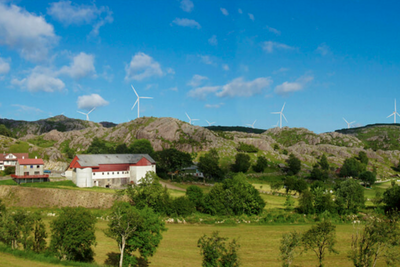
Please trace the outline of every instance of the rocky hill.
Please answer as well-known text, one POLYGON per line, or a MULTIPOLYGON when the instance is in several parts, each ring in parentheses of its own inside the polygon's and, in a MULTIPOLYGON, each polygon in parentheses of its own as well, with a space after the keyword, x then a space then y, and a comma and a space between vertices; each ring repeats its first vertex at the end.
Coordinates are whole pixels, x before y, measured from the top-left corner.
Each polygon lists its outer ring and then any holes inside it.
MULTIPOLYGON (((102 124, 67 118, 63 116, 57 116, 49 119, 32 122, 1 120, 14 133, 17 138, 0 136, 0 150, 14 152, 25 152, 45 158, 48 162, 55 166, 57 161, 66 161, 66 148, 72 149, 76 153, 81 153, 85 151, 96 137, 106 142, 110 145, 125 143, 129 145, 137 139, 148 139, 156 151, 173 147, 185 152, 194 153, 198 156, 211 148, 216 148, 220 154, 222 164, 228 166, 233 162, 239 143, 252 144, 259 149, 258 155, 265 155, 272 163, 283 163, 287 158, 289 153, 293 153, 302 160, 304 171, 310 170, 322 154, 326 154, 333 166, 339 167, 346 158, 356 155, 361 151, 365 151, 370 159, 370 170, 374 165, 383 178, 395 174, 391 167, 398 164, 400 157, 400 148, 399 144, 400 128, 396 125, 380 125, 321 134, 317 134, 303 128, 275 128, 259 133, 240 131, 228 131, 214 130, 192 125, 174 118, 164 118, 144 117, 114 126, 107 124, 105 128, 102 124)), ((255 161, 257 155, 252 155, 252 160, 255 161)))

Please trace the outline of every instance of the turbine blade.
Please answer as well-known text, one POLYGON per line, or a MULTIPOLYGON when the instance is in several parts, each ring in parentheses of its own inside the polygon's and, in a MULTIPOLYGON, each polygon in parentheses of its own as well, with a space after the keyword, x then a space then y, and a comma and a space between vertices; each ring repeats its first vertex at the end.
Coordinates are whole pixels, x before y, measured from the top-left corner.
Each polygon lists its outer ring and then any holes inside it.
POLYGON ((282 112, 271 112, 271 114, 280 114, 282 112))
POLYGON ((210 125, 211 125, 209 121, 207 119, 206 122, 210 125))
POLYGON ((282 112, 282 115, 284 118, 286 122, 288 122, 284 114, 282 112))
POLYGON ((131 84, 131 86, 133 90, 139 99, 139 96, 133 86, 131 84))
POLYGON ((286 102, 285 102, 281 110, 281 112, 283 112, 286 102))
POLYGON ((396 113, 400 118, 400 114, 396 112, 396 113))
POLYGON ((78 111, 77 112, 82 114, 84 115, 86 115, 88 114, 78 111))
POLYGON ((185 113, 189 120, 191 120, 188 114, 185 112, 185 113))
POLYGON ((347 120, 344 118, 342 119, 348 124, 347 120))
POLYGON ((394 115, 394 113, 393 113, 390 115, 386 117, 388 118, 394 115))
POLYGON ((97 107, 95 107, 86 114, 89 114, 97 107))
POLYGON ((140 98, 149 99, 153 99, 153 97, 138 97, 140 98))
POLYGON ((133 109, 138 102, 139 100, 139 98, 138 98, 132 107, 131 110, 133 110, 133 109))

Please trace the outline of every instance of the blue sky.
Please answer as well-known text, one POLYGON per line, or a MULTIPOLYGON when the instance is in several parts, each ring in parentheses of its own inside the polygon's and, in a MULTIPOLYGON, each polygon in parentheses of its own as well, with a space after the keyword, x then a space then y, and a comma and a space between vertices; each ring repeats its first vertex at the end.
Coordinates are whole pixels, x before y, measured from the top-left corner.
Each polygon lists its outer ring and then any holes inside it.
POLYGON ((359 126, 374 123, 392 123, 394 118, 385 118, 394 111, 394 98, 400 99, 400 22, 398 15, 400 4, 396 1, 203 1, 196 0, 120 1, 0 1, 0 117, 22 120, 36 120, 62 114, 68 117, 86 119, 79 111, 86 112, 96 107, 89 117, 93 121, 125 122, 137 118, 137 109, 130 110, 137 99, 130 85, 135 87, 140 96, 149 96, 155 99, 141 99, 140 104, 140 116, 172 117, 187 121, 186 112, 194 119, 200 119, 194 124, 205 126, 208 121, 230 126, 251 124, 256 120, 255 127, 267 129, 278 123, 279 115, 270 114, 279 110, 286 101, 284 113, 289 122, 283 126, 307 128, 318 133, 347 127, 343 117, 359 126))

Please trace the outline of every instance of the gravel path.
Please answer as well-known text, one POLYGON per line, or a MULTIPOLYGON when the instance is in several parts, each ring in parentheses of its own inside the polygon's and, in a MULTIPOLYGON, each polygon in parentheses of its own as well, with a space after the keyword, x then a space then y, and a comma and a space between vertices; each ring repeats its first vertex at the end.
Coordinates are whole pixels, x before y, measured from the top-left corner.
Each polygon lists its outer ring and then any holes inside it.
POLYGON ((160 184, 164 187, 165 185, 168 189, 172 189, 182 191, 186 191, 185 189, 172 185, 168 183, 166 183, 162 181, 160 181, 160 184))

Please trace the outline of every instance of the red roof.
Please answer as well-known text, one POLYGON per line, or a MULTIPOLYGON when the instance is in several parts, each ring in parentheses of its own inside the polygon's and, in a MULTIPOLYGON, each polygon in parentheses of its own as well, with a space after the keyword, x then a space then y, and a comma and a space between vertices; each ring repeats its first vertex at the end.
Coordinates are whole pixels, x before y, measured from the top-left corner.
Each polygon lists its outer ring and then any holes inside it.
POLYGON ((44 163, 43 159, 18 159, 18 163, 21 165, 44 165, 44 163))
POLYGON ((12 159, 6 159, 6 155, 7 156, 11 154, 13 155, 18 159, 22 159, 23 157, 27 159, 29 158, 29 154, 27 153, 4 153, 6 154, 1 153, 0 156, 0 160, 14 160, 12 159))

